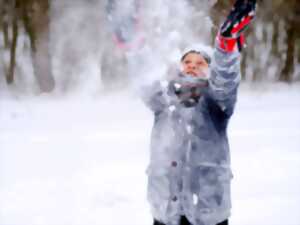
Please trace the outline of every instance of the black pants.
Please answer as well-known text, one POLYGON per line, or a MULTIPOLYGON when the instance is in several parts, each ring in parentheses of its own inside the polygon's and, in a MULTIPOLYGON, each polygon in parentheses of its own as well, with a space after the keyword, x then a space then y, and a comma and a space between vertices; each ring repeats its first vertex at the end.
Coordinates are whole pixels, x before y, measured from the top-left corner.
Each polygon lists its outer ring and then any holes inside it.
MULTIPOLYGON (((185 216, 181 216, 179 225, 193 225, 190 223, 189 222, 185 216)), ((154 219, 154 224, 152 225, 166 225, 154 219)), ((228 225, 228 220, 226 220, 222 222, 215 225, 228 225)))

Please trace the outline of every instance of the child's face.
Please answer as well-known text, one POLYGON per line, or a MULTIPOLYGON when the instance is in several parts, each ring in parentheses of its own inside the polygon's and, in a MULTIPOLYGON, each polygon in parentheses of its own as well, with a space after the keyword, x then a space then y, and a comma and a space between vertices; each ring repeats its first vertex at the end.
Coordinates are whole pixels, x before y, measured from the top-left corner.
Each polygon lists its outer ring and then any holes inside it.
POLYGON ((206 71, 207 71, 209 66, 205 59, 199 54, 195 53, 190 53, 185 56, 185 57, 181 62, 182 67, 182 71, 185 75, 186 74, 196 77, 200 77, 204 78, 207 76, 206 71))

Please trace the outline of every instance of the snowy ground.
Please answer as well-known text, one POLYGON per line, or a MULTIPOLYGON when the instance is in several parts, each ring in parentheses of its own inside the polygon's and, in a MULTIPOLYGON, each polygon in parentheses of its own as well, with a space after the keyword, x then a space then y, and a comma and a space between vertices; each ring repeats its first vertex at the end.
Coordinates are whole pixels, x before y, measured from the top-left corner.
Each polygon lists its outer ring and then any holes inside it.
MULTIPOLYGON (((61 98, 44 96, 27 98, 0 97, 0 225, 151 225, 151 218, 146 198, 146 179, 145 170, 147 165, 150 130, 152 125, 152 115, 138 99, 127 93, 121 93, 100 97, 84 97, 79 95, 61 98)), ((232 119, 229 131, 232 154, 233 171, 235 176, 233 183, 233 213, 230 225, 300 225, 300 86, 275 85, 252 89, 246 86, 242 86, 235 115, 232 119)))

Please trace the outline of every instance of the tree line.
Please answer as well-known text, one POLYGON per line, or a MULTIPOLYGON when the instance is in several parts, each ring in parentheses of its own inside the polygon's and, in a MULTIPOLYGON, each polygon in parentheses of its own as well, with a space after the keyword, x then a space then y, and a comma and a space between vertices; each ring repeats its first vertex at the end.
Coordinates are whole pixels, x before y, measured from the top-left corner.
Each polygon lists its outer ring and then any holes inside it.
MULTIPOLYGON (((258 0, 258 10, 255 25, 250 28, 251 35, 248 35, 247 39, 248 47, 244 54, 242 62, 243 79, 253 81, 259 81, 266 80, 290 82, 300 79, 299 75, 295 71, 300 62, 300 5, 299 0, 276 0, 268 1, 258 0), (271 77, 266 77, 271 74, 271 77)), ((15 81, 15 71, 18 60, 17 48, 20 35, 24 35, 28 38, 30 45, 30 49, 35 78, 42 92, 49 92, 53 90, 55 86, 55 82, 51 68, 51 59, 49 46, 50 38, 50 0, 0 0, 0 31, 2 36, 0 46, 0 64, 3 51, 9 52, 9 58, 8 62, 2 61, 2 70, 0 74, 4 74, 6 83, 11 86, 15 81)), ((219 0, 212 8, 210 14, 213 21, 216 26, 212 33, 216 34, 217 28, 220 23, 225 16, 234 0, 219 0)), ((198 1, 193 0, 188 1, 196 7, 202 8, 198 1)))
MULTIPOLYGON (((258 4, 256 19, 253 26, 250 27, 249 32, 252 34, 247 36, 247 49, 242 60, 243 79, 254 81, 268 80, 277 81, 292 82, 300 79, 300 74, 296 74, 296 67, 300 62, 300 4, 299 0, 291 0, 287 1, 281 0, 274 0, 270 1, 264 0, 257 0, 258 4), (271 79, 266 76, 271 75, 271 79)), ((233 3, 233 0, 227 1, 218 1, 216 5, 212 8, 211 14, 214 21, 220 21, 226 12, 224 9, 228 9, 233 3)))

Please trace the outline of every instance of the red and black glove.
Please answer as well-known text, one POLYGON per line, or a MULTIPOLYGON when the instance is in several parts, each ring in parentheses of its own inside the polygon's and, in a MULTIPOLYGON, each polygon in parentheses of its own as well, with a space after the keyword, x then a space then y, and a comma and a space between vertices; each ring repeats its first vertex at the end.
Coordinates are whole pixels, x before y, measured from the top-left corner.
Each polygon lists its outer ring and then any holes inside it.
POLYGON ((217 39, 218 44, 220 48, 227 52, 234 52, 237 48, 240 52, 245 42, 243 31, 248 28, 250 22, 254 19, 256 7, 256 0, 237 0, 234 5, 229 14, 227 18, 221 27, 218 34, 217 39))

